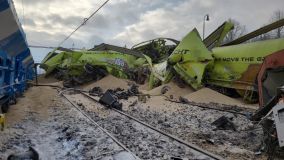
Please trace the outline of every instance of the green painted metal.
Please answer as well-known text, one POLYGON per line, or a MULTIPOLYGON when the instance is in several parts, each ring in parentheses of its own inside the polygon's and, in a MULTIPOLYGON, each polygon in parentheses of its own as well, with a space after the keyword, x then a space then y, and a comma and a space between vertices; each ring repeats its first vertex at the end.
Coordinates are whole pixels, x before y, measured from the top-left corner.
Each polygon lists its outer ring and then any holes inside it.
MULTIPOLYGON (((127 55, 121 47, 118 51, 104 50, 105 46, 102 46, 103 50, 91 51, 62 52, 56 55, 50 54, 44 59, 42 67, 46 70, 47 74, 49 74, 56 69, 63 69, 67 70, 69 75, 74 76, 81 75, 84 71, 84 65, 87 64, 104 67, 109 73, 121 78, 129 78, 130 73, 140 67, 148 67, 151 72, 149 76, 149 89, 168 82, 172 79, 174 73, 173 70, 189 85, 195 89, 199 89, 205 85, 212 85, 227 88, 233 88, 243 95, 251 95, 248 91, 255 92, 255 82, 259 67, 262 62, 264 57, 280 50, 284 49, 284 39, 277 39, 227 46, 218 47, 226 35, 232 28, 232 23, 226 22, 210 35, 208 39, 203 42, 197 30, 194 29, 186 35, 178 45, 165 45, 165 41, 160 39, 152 40, 143 45, 139 45, 127 51, 127 55), (137 54, 128 54, 135 51, 140 56, 134 56, 137 54), (171 53, 169 57, 164 60, 169 53, 171 53), (158 58, 154 56, 159 55, 158 58), (172 53, 170 52, 175 48, 172 53)), ((111 48, 116 48, 118 47, 108 46, 111 48)))
POLYGON ((213 60, 212 54, 206 47, 202 41, 200 36, 197 30, 195 29, 188 34, 187 34, 176 48, 171 55, 168 60, 169 64, 173 65, 173 67, 180 76, 185 81, 195 89, 197 89, 201 88, 203 83, 202 83, 206 69, 213 60))
POLYGON ((206 37, 203 41, 207 48, 211 48, 210 49, 215 47, 219 47, 223 41, 223 40, 228 33, 234 28, 234 24, 230 22, 224 22, 223 24, 214 31, 207 37, 206 37))
POLYGON ((169 82, 172 78, 174 74, 168 68, 168 62, 166 61, 156 64, 154 64, 151 68, 151 72, 149 82, 149 89, 151 89, 158 86, 160 84, 165 84, 169 82))
MULTIPOLYGON (((80 52, 62 52, 50 58, 43 63, 42 63, 41 67, 46 70, 46 75, 50 74, 51 73, 57 68, 64 68, 73 67, 75 65, 80 65, 76 63, 79 58, 81 57, 82 53, 80 52)), ((79 71, 73 71, 70 73, 75 74, 80 74, 79 71)))
POLYGON ((150 40, 134 45, 131 49, 135 51, 138 51, 151 58, 153 63, 160 63, 166 60, 175 48, 179 41, 173 39, 167 38, 159 38, 151 40, 150 40))
POLYGON ((259 68, 263 61, 264 57, 273 53, 280 50, 284 49, 284 39, 275 39, 273 40, 260 41, 258 42, 241 44, 237 45, 222 47, 215 48, 212 50, 214 59, 214 66, 207 71, 208 75, 206 79, 207 83, 225 87, 229 88, 246 89, 246 87, 254 87, 256 75, 258 73, 257 69, 259 68), (249 66, 254 66, 254 71, 249 71, 249 66), (250 75, 246 75, 245 73, 249 73, 250 75), (251 75, 252 77, 249 79, 251 75), (235 85, 240 84, 237 86, 235 85))
MULTIPOLYGON (((209 51, 202 41, 196 29, 195 29, 186 35, 168 59, 168 64, 172 66, 180 77, 188 84, 195 89, 198 89, 202 87, 206 84, 227 88, 232 88, 237 90, 242 95, 252 95, 248 91, 252 92, 256 91, 255 84, 256 77, 261 63, 262 64, 264 57, 280 50, 284 49, 284 39, 278 39, 262 41, 222 47, 216 47, 209 51)), ((230 25, 227 25, 227 27, 223 27, 224 30, 220 36, 218 41, 225 37, 226 33, 231 29, 230 25)), ((155 73, 153 76, 159 77, 155 73)))
POLYGON ((239 44, 243 43, 251 39, 268 32, 278 28, 284 26, 284 19, 281 19, 277 21, 260 28, 254 31, 240 37, 239 38, 232 41, 228 43, 223 45, 223 46, 227 46, 239 44))
POLYGON ((109 73, 121 78, 128 78, 128 74, 130 71, 142 66, 146 64, 146 59, 137 57, 133 55, 125 54, 113 51, 77 51, 73 52, 62 52, 53 57, 46 61, 42 64, 42 68, 46 70, 46 76, 56 69, 62 69, 67 70, 69 76, 78 76, 84 73, 84 64, 88 64, 96 66, 103 66, 109 73))

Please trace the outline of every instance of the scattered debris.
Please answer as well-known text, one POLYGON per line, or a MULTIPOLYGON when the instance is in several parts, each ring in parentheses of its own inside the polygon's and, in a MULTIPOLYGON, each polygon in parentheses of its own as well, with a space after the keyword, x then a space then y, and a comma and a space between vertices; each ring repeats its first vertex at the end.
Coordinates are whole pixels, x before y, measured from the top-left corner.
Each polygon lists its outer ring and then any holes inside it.
POLYGON ((206 143, 207 142, 213 145, 215 142, 215 140, 213 139, 206 139, 206 143))
MULTIPOLYGON (((226 44, 221 43, 234 26, 230 21, 225 22, 206 38, 202 40, 196 28, 191 31, 180 41, 168 38, 160 38, 151 40, 134 45, 131 49, 105 44, 98 45, 88 51, 82 50, 76 51, 58 48, 49 53, 41 63, 35 64, 35 71, 38 65, 46 71, 46 75, 51 75, 55 78, 63 81, 63 86, 68 88, 81 87, 87 83, 98 82, 87 87, 90 95, 100 97, 98 102, 110 108, 121 110, 123 105, 128 107, 125 112, 136 116, 136 122, 129 121, 129 116, 126 119, 112 112, 107 115, 100 115, 101 108, 95 108, 99 112, 94 112, 85 102, 77 101, 78 107, 85 110, 90 115, 89 121, 95 120, 109 130, 138 155, 143 159, 162 159, 185 160, 179 156, 190 157, 194 159, 205 159, 202 154, 198 154, 179 145, 166 140, 160 135, 144 128, 140 125, 147 122, 166 133, 171 133, 187 141, 192 141, 202 147, 210 150, 230 159, 254 159, 263 152, 268 153, 268 159, 272 159, 277 155, 283 155, 284 137, 284 105, 273 104, 275 100, 279 102, 283 100, 283 92, 280 99, 275 95, 276 91, 271 91, 279 84, 283 85, 283 69, 275 65, 283 53, 284 45, 284 40, 280 38, 258 42, 242 43, 262 34, 283 26, 284 21, 281 19, 226 44), (232 98, 225 95, 241 97, 243 101, 254 103, 263 90, 266 94, 260 96, 260 103, 262 108, 254 118, 263 118, 257 123, 262 125, 263 131, 258 130, 248 118, 257 106, 244 104, 240 99, 232 98), (267 62, 267 71, 262 73, 266 76, 256 80, 260 66, 264 58, 267 62), (149 88, 140 93, 138 84, 146 84, 149 88), (153 107, 160 107, 162 111, 152 111, 153 107), (265 87, 261 85, 257 92, 256 87, 261 82, 265 87), (130 99, 128 106, 122 103, 130 99), (127 81, 136 81, 129 86, 127 81), (271 60, 267 56, 275 54, 271 60), (274 70, 268 67, 273 64, 274 70), (265 106, 264 100, 270 103, 265 106)), ((33 147, 46 149, 50 147, 51 152, 59 154, 50 159, 78 159, 82 157, 89 159, 132 159, 133 157, 120 149, 128 150, 113 139, 97 132, 96 128, 89 129, 90 123, 64 106, 61 101, 56 104, 49 98, 57 94, 41 95, 42 91, 34 94, 33 101, 26 100, 25 109, 17 114, 25 114, 24 118, 19 118, 18 122, 13 125, 9 126, 9 131, 3 132, 4 138, 0 137, 0 157, 9 155, 6 150, 18 152, 9 156, 7 160, 26 159, 39 159, 39 154, 33 147), (43 111, 33 104, 47 107, 43 111), (31 145, 28 151, 21 152, 31 145), (12 129, 14 135, 9 135, 12 129), (47 117, 42 118, 39 113, 47 117), (43 119, 41 122, 38 117, 43 119)), ((21 48, 20 44, 12 43, 11 39, 4 34, 0 37, 3 42, 3 61, 5 73, 2 79, 1 104, 2 113, 7 113, 10 104, 16 103, 16 96, 27 89, 26 80, 32 80, 34 76, 33 59, 25 43, 21 48)), ((4 7, 2 11, 11 11, 12 6, 9 1, 3 0, 4 7)), ((13 15, 11 20, 17 24, 14 28, 20 28, 17 17, 13 15)), ((4 115, 0 114, 0 124, 3 130, 5 119, 4 115)), ((21 30, 19 38, 25 39, 21 30)), ((18 116, 12 116, 14 121, 18 116)))
POLYGON ((58 79, 64 80, 63 82, 63 86, 67 88, 72 88, 85 83, 92 81, 97 81, 101 79, 107 75, 109 73, 103 67, 99 66, 92 66, 92 65, 87 63, 87 64, 84 65, 84 72, 80 75, 73 76, 65 75, 67 74, 64 72, 68 72, 64 69, 57 69, 60 70, 55 73, 56 75, 55 77, 58 79))
MULTIPOLYGON (((274 92, 274 94, 270 95, 272 97, 269 99, 265 99, 266 103, 268 100, 268 103, 264 106, 253 116, 253 120, 259 119, 259 124, 261 124, 264 133, 263 140, 262 150, 259 150, 268 154, 268 159, 283 159, 284 157, 284 134, 283 130, 284 114, 284 103, 283 99, 284 95, 284 86, 282 86, 277 88, 277 92, 274 92)), ((272 85, 270 85, 266 84, 266 87, 276 87, 272 85)), ((274 79, 272 78, 274 80, 270 80, 270 83, 275 83, 274 79)), ((268 93, 263 93, 265 94, 260 96, 266 96, 264 95, 268 93)), ((269 93, 273 93, 271 90, 269 93)))
POLYGON ((128 152, 123 151, 121 152, 120 152, 116 154, 105 157, 104 157, 98 160, 136 160, 135 156, 134 158, 132 154, 128 152))
POLYGON ((151 96, 143 95, 139 95, 138 97, 138 101, 145 103, 146 103, 147 99, 148 98, 151 96))
MULTIPOLYGON (((186 104, 169 102, 164 104, 160 102, 160 107, 165 110, 156 110, 151 101, 150 101, 145 104, 139 102, 135 107, 130 107, 127 113, 160 129, 166 132, 193 143, 205 149, 222 156, 226 159, 257 159, 263 156, 263 154, 257 157, 252 153, 258 149, 262 142, 263 131, 259 129, 251 129, 253 123, 244 116, 235 115, 231 113, 215 110, 205 109, 195 106, 186 104), (215 130, 216 126, 212 125, 215 120, 223 116, 235 118, 231 120, 235 127, 236 131, 232 129, 228 130, 215 130), (165 111, 168 107, 170 109, 165 111)), ((217 106, 211 106, 212 108, 217 106)))
POLYGON ((216 126, 216 129, 225 130, 232 130, 236 131, 236 128, 233 122, 232 121, 233 118, 230 118, 230 119, 224 116, 223 116, 219 118, 212 123, 212 125, 216 126))
POLYGON ((117 109, 122 110, 122 104, 118 102, 117 96, 116 98, 112 93, 111 90, 107 90, 99 100, 100 103, 107 106, 108 107, 112 107, 117 109))
POLYGON ((103 94, 103 90, 99 87, 95 87, 89 90, 89 94, 93 96, 101 96, 103 94))
POLYGON ((133 107, 133 106, 137 105, 138 101, 136 99, 134 102, 129 105, 129 107, 133 107))
POLYGON ((170 159, 171 156, 177 157, 180 156, 184 157, 188 157, 192 159, 210 159, 208 154, 204 154, 203 150, 199 150, 192 148, 178 140, 173 140, 172 136, 167 136, 166 133, 161 133, 143 123, 139 123, 128 116, 126 116, 124 112, 116 112, 110 109, 108 116, 101 116, 99 111, 94 113, 93 110, 99 110, 100 106, 96 105, 92 107, 90 106, 90 99, 85 97, 86 101, 85 103, 89 105, 83 112, 93 119, 97 123, 117 138, 120 142, 124 144, 135 154, 142 159, 160 159, 165 160, 170 159))
POLYGON ((179 87, 179 84, 175 82, 169 82, 169 83, 162 85, 158 87, 151 89, 153 90, 141 91, 145 94, 154 95, 162 95, 160 94, 164 93, 164 95, 169 97, 172 96, 174 98, 179 98, 180 96, 184 96, 189 94, 195 92, 190 86, 184 86, 183 88, 179 87))
POLYGON ((139 92, 138 85, 132 84, 128 90, 128 93, 132 95, 136 95, 140 93, 139 92))
MULTIPOLYGON (((63 100, 57 95, 57 91, 47 87, 32 87, 25 93, 26 99, 19 99, 18 104, 13 107, 14 109, 7 113, 7 129, 1 132, 0 141, 0 159, 3 160, 13 153, 24 153, 30 145, 32 147, 38 152, 40 159, 100 159, 106 157, 117 155, 124 150, 107 136, 99 129, 86 119, 76 110, 71 107, 70 104, 63 100), (42 90, 46 94, 39 94, 42 90)), ((86 106, 84 102, 79 102, 84 104, 79 107, 86 106)))
POLYGON ((29 147, 29 150, 23 153, 19 153, 10 155, 7 159, 10 160, 39 160, 39 155, 37 151, 32 147, 29 147))
POLYGON ((169 86, 163 86, 161 90, 161 94, 164 94, 171 89, 170 88, 169 86))
MULTIPOLYGON (((122 110, 122 103, 119 103, 118 100, 123 99, 127 100, 129 97, 138 95, 139 93, 138 86, 134 84, 132 84, 126 92, 124 89, 120 88, 119 87, 113 90, 114 89, 108 89, 102 96, 99 101, 101 103, 109 107, 112 107, 117 109, 122 110)), ((90 89, 90 95, 100 96, 102 94, 99 92, 103 91, 98 87, 94 87, 91 91, 90 89)))
POLYGON ((125 91, 124 89, 120 88, 119 87, 113 90, 114 89, 110 89, 108 90, 111 94, 115 95, 118 99, 123 99, 127 100, 129 97, 138 95, 139 93, 138 86, 133 84, 125 91))
POLYGON ((185 160, 187 159, 176 157, 172 157, 169 159, 174 160, 185 160))

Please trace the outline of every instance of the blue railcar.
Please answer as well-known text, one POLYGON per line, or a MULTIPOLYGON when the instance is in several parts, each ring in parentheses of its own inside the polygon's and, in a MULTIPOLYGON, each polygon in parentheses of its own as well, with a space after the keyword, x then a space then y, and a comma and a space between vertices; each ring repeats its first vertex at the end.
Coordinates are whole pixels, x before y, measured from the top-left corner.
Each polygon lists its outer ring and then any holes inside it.
POLYGON ((6 112, 9 106, 12 102, 16 102, 17 95, 21 95, 25 91, 27 87, 27 81, 33 79, 34 75, 34 61, 27 44, 26 37, 19 21, 12 1, 10 0, 0 0, 0 103, 2 112, 6 112))

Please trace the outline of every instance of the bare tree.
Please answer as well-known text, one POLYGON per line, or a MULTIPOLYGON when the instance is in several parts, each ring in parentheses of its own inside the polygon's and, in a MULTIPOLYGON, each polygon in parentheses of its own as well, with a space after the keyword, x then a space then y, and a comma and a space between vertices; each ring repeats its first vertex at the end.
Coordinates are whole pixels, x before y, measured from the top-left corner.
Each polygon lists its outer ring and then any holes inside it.
POLYGON ((245 26, 240 24, 238 21, 231 19, 228 20, 228 21, 234 24, 234 29, 229 32, 225 38, 224 41, 226 43, 230 42, 240 37, 246 33, 246 28, 245 26))
MULTIPOLYGON (((284 26, 280 27, 276 29, 269 32, 265 33, 250 40, 250 42, 260 41, 265 40, 279 38, 284 37, 284 26)), ((280 10, 276 10, 278 11, 273 12, 269 21, 269 23, 271 23, 275 22, 284 18, 284 12, 280 10)))
MULTIPOLYGON (((282 19, 284 18, 284 12, 280 10, 276 10, 278 11, 275 11, 271 17, 271 23, 282 19)), ((275 33, 275 38, 281 38, 283 35, 284 30, 284 26, 283 26, 281 27, 280 27, 276 29, 275 28, 274 35, 275 33)))
POLYGON ((265 33, 259 36, 259 40, 266 40, 271 39, 271 35, 268 31, 268 33, 265 33))
POLYGON ((274 38, 273 37, 273 35, 271 31, 270 32, 264 33, 256 37, 251 39, 250 41, 249 39, 249 42, 253 42, 266 40, 274 38))

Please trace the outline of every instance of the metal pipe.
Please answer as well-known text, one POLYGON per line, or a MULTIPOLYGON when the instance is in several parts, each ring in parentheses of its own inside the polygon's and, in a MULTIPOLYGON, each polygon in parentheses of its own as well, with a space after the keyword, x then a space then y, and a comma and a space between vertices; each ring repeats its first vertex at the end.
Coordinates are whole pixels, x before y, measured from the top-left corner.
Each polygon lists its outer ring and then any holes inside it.
POLYGON ((208 21, 209 21, 209 14, 207 14, 204 16, 203 23, 203 39, 202 40, 206 39, 205 38, 205 22, 208 21))
POLYGON ((195 106, 201 108, 215 110, 224 112, 228 112, 229 113, 241 115, 247 117, 247 114, 234 111, 227 110, 216 108, 205 106, 194 102, 190 102, 190 101, 185 103, 185 102, 176 101, 168 99, 165 100, 176 103, 185 104, 195 106))

